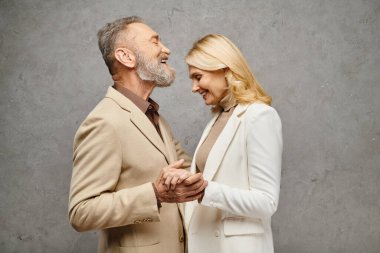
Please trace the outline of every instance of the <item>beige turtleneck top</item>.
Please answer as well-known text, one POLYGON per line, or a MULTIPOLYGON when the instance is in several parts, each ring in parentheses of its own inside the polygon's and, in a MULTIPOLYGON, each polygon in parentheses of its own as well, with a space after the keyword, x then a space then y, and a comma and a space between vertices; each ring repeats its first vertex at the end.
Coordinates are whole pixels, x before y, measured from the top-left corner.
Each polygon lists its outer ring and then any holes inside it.
POLYGON ((214 123, 208 135, 204 141, 199 148, 196 157, 196 167, 198 172, 203 172, 208 156, 212 148, 220 134, 224 128, 227 122, 231 116, 237 104, 235 99, 232 98, 232 95, 228 94, 220 101, 218 105, 222 109, 218 117, 214 123))

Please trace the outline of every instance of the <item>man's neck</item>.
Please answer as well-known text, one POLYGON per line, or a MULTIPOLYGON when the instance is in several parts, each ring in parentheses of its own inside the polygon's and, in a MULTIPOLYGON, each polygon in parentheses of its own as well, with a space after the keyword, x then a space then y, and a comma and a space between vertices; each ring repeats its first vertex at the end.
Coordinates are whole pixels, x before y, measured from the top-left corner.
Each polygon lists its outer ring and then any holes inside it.
POLYGON ((152 92, 155 87, 154 83, 141 80, 137 75, 122 76, 120 75, 113 75, 112 77, 114 81, 116 84, 128 89, 138 96, 147 101, 152 92))

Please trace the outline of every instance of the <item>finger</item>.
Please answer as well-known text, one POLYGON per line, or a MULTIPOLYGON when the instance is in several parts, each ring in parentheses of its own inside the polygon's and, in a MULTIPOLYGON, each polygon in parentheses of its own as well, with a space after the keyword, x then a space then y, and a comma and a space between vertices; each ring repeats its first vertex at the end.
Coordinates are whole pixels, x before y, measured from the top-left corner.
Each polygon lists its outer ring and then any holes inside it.
POLYGON ((186 202, 200 199, 200 197, 201 199, 203 195, 204 197, 204 190, 201 191, 195 194, 188 196, 185 197, 184 201, 186 202))
POLYGON ((164 184, 167 190, 170 190, 171 179, 172 181, 173 177, 172 176, 168 176, 165 180, 164 184))
POLYGON ((196 182, 190 185, 188 185, 186 186, 188 190, 196 190, 200 188, 204 182, 206 180, 200 179, 202 180, 199 180, 196 182))
POLYGON ((203 179, 203 177, 202 173, 197 173, 193 175, 190 175, 187 179, 186 177, 185 184, 187 185, 191 185, 197 182, 202 179, 203 179))
POLYGON ((174 175, 178 174, 178 170, 174 168, 166 168, 164 172, 162 178, 163 176, 164 181, 166 182, 167 179, 170 178, 170 181, 174 175))
POLYGON ((181 176, 179 178, 178 184, 182 183, 183 181, 192 176, 192 173, 191 173, 187 171, 185 169, 183 174, 181 174, 181 176))
POLYGON ((166 180, 168 176, 170 176, 171 171, 170 170, 169 166, 166 167, 165 166, 162 170, 161 168, 161 178, 160 182, 164 184, 164 183, 166 180))
POLYGON ((178 182, 179 178, 175 175, 172 179, 170 185, 170 190, 175 190, 176 186, 178 182))
POLYGON ((198 193, 203 191, 207 186, 208 183, 205 179, 202 183, 202 184, 199 185, 197 184, 198 187, 191 191, 189 192, 193 192, 193 195, 199 194, 198 193))
POLYGON ((173 173, 170 169, 167 169, 167 171, 166 169, 164 173, 163 171, 163 176, 161 177, 165 180, 162 181, 166 181, 166 180, 169 176, 170 178, 173 173))
POLYGON ((207 186, 208 182, 204 180, 200 184, 198 183, 191 186, 187 186, 181 185, 182 186, 177 186, 176 190, 177 196, 180 196, 182 200, 199 194, 200 193, 204 191, 204 190, 207 186))
POLYGON ((183 162, 184 164, 184 159, 181 159, 177 161, 172 163, 173 164, 168 165, 172 168, 177 168, 177 169, 182 167, 183 162))
POLYGON ((190 196, 186 198, 185 198, 184 202, 186 202, 190 201, 197 200, 202 197, 203 193, 204 192, 201 192, 195 195, 191 196, 190 196))
POLYGON ((158 184, 162 183, 164 174, 164 170, 162 169, 161 169, 159 174, 157 178, 156 177, 156 181, 158 184))
POLYGON ((204 181, 205 180, 198 180, 200 181, 193 183, 195 184, 189 185, 184 184, 186 183, 177 184, 178 193, 179 192, 185 192, 194 191, 201 187, 204 181))
POLYGON ((170 176, 172 179, 175 175, 177 178, 176 184, 178 184, 182 183, 182 181, 189 177, 192 174, 187 171, 183 169, 179 169, 171 168, 165 175, 164 177, 166 177, 170 176))
POLYGON ((201 185, 197 190, 198 192, 202 191, 207 187, 208 181, 204 180, 201 185))

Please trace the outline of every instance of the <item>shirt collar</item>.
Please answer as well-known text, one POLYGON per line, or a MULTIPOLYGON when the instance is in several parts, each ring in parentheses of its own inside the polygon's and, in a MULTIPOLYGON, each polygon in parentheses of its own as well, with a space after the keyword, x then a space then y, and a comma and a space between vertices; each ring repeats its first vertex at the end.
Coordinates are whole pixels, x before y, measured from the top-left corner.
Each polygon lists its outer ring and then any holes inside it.
POLYGON ((145 100, 134 93, 130 90, 122 86, 115 83, 113 87, 115 89, 126 97, 134 103, 142 112, 146 113, 150 106, 157 112, 158 112, 159 108, 159 106, 154 100, 149 97, 148 100, 145 100))

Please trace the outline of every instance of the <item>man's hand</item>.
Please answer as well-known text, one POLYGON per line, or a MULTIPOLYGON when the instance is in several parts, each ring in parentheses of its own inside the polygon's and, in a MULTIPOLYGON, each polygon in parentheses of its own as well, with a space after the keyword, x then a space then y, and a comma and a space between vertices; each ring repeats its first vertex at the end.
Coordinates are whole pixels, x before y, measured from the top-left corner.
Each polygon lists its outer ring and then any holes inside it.
POLYGON ((157 197, 160 202, 177 203, 187 202, 193 200, 198 199, 202 196, 205 189, 207 185, 207 181, 203 179, 203 175, 200 173, 194 174, 194 175, 187 171, 182 169, 179 169, 183 163, 183 160, 179 160, 162 169, 160 174, 154 183, 154 185, 157 191, 157 197))
POLYGON ((161 182, 165 185, 167 190, 174 190, 177 184, 179 184, 192 175, 189 171, 182 169, 181 168, 183 164, 184 160, 182 159, 178 161, 177 161, 162 169, 159 178, 161 175, 161 182))

